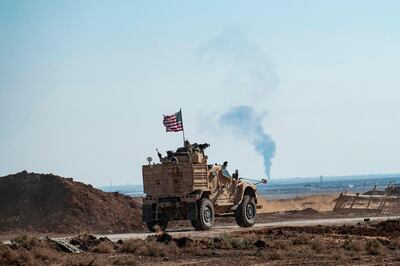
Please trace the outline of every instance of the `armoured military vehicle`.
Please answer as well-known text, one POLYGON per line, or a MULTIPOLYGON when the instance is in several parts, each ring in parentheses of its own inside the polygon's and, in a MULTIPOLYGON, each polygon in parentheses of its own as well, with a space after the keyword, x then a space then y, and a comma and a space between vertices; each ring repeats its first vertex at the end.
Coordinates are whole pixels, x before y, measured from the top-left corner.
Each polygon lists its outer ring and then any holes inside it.
POLYGON ((198 230, 207 230, 212 227, 215 216, 224 215, 234 215, 239 226, 250 227, 254 225, 256 216, 257 202, 256 186, 240 178, 237 169, 231 176, 227 169, 228 163, 218 164, 207 164, 208 157, 204 152, 210 144, 191 144, 186 140, 184 146, 174 151, 168 151, 165 158, 157 151, 160 163, 152 163, 152 157, 147 158, 149 163, 142 167, 144 190, 146 196, 143 200, 143 220, 150 231, 155 232, 158 226, 161 230, 166 230, 169 220, 190 220, 194 228, 198 230))

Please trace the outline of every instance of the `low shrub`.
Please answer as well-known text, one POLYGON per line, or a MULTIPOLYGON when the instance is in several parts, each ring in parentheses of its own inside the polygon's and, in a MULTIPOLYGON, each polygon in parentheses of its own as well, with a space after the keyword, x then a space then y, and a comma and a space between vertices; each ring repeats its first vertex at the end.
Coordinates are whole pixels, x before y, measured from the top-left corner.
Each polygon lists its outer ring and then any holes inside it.
POLYGON ((114 246, 112 242, 105 241, 100 243, 92 249, 93 252, 100 253, 109 253, 113 252, 114 248, 114 246))
POLYGON ((145 243, 145 241, 141 240, 134 239, 131 239, 124 241, 121 248, 121 251, 127 253, 131 253, 136 254, 143 253, 143 248, 146 248, 145 243))
POLYGON ((272 251, 268 253, 267 258, 269 260, 281 260, 283 257, 281 253, 277 251, 273 250, 270 250, 272 251))
POLYGON ((362 242, 360 240, 356 240, 351 238, 344 242, 342 247, 346 250, 353 251, 361 251, 363 248, 362 242))
POLYGON ((368 254, 373 255, 378 255, 382 254, 383 249, 382 245, 378 240, 374 239, 369 239, 371 240, 368 240, 365 247, 368 253, 368 254))
POLYGON ((293 239, 292 244, 295 245, 308 245, 310 242, 310 237, 306 235, 301 235, 293 239))
POLYGON ((325 243, 318 238, 315 238, 310 241, 311 248, 315 251, 319 252, 325 249, 326 249, 325 244, 325 243))
POLYGON ((176 247, 173 243, 169 244, 164 244, 159 242, 153 241, 146 241, 145 246, 146 244, 147 250, 147 254, 148 256, 161 257, 166 257, 171 254, 176 254, 177 252, 176 247))

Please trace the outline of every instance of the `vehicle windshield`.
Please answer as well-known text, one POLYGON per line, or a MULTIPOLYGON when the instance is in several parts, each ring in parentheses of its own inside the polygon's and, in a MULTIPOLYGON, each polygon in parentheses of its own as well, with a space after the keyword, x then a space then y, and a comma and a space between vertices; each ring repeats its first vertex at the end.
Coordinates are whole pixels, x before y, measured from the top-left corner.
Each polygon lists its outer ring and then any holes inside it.
POLYGON ((231 177, 227 169, 222 169, 222 172, 223 176, 228 177, 226 178, 231 178, 231 177))

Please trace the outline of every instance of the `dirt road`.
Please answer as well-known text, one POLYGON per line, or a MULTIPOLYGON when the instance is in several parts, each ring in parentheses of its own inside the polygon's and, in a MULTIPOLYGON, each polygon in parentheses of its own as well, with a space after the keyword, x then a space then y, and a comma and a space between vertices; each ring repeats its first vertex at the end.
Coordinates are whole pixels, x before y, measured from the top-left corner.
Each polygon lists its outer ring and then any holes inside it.
MULTIPOLYGON (((228 233, 261 229, 268 228, 287 226, 293 227, 298 226, 332 225, 350 224, 354 224, 366 222, 362 216, 357 218, 340 218, 318 219, 314 219, 290 221, 286 221, 266 223, 261 223, 257 224, 253 227, 249 228, 243 228, 235 225, 215 226, 212 230, 208 231, 196 231, 192 228, 172 228, 167 230, 168 234, 174 237, 207 237, 220 235, 228 233)), ((130 239, 146 239, 148 236, 155 235, 155 233, 128 233, 124 234, 116 234, 100 235, 96 235, 96 237, 106 237, 115 242, 121 239, 123 240, 130 239)), ((369 222, 376 222, 391 219, 399 219, 400 216, 382 216, 378 217, 373 217, 367 218, 369 222)))

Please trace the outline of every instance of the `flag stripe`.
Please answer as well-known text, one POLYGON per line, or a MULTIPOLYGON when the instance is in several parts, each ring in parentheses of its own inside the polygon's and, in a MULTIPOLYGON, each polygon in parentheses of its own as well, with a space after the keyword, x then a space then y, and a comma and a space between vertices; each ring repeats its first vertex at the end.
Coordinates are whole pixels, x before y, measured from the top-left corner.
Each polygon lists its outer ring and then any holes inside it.
POLYGON ((171 115, 164 115, 163 123, 166 128, 166 131, 169 132, 176 132, 181 131, 183 130, 183 126, 182 119, 181 111, 171 115))

